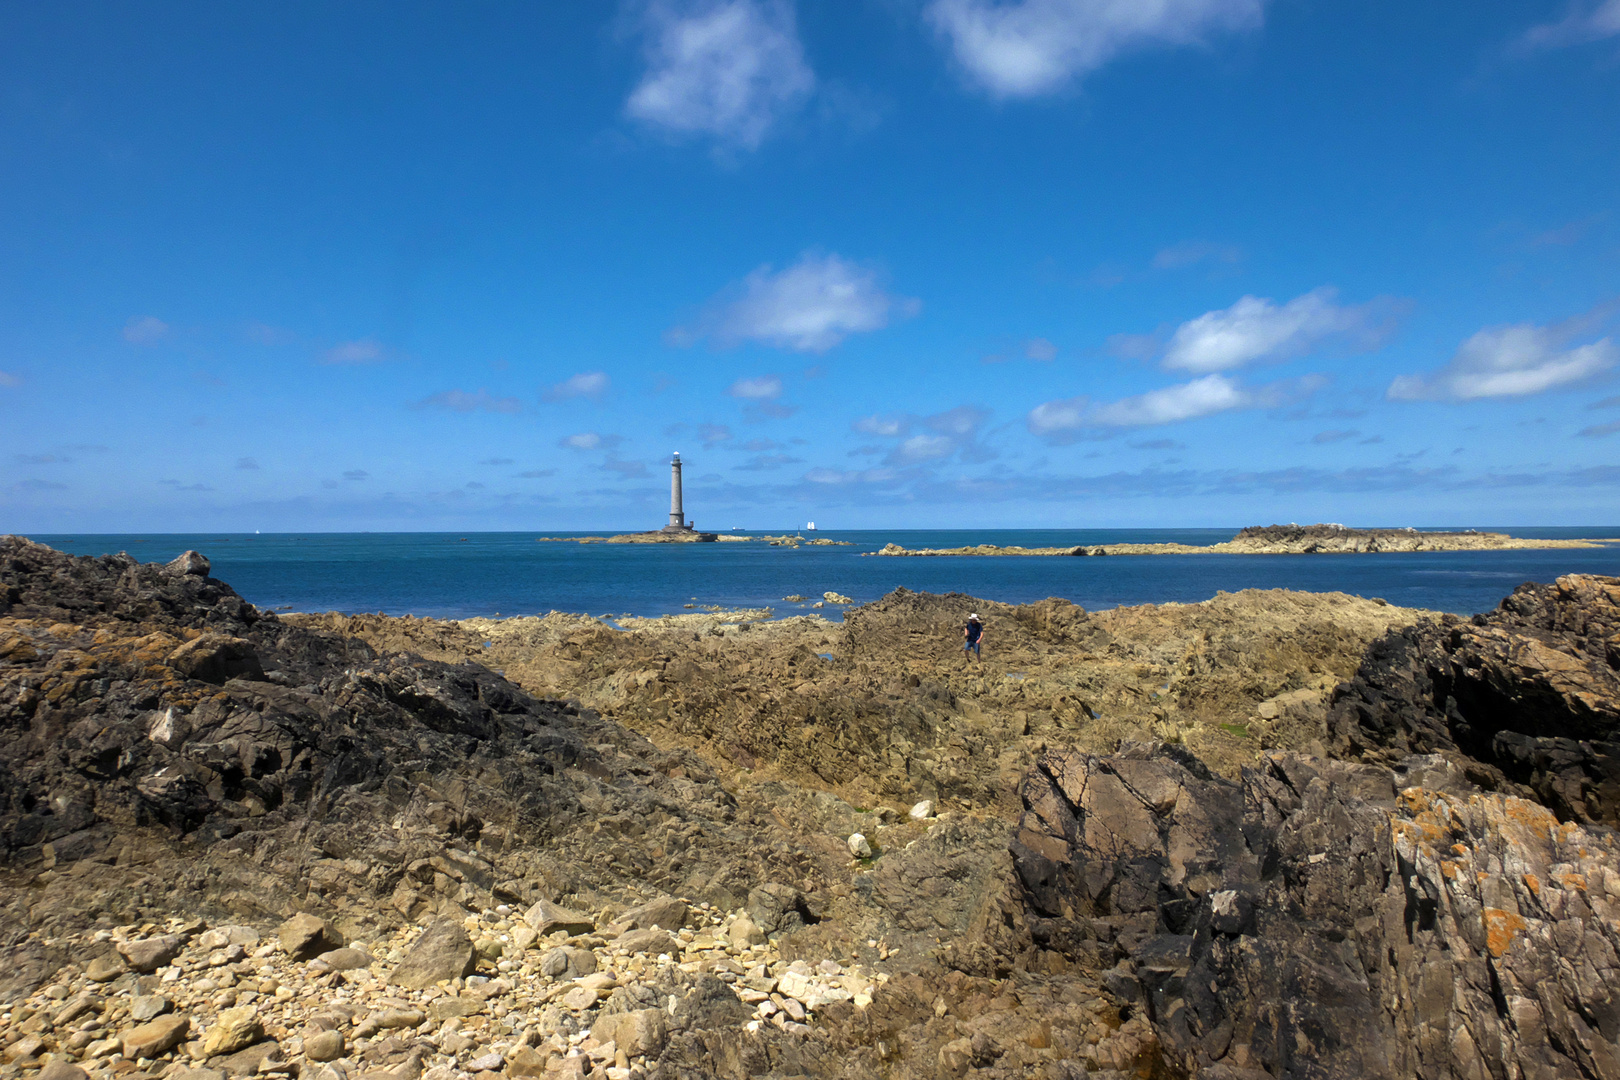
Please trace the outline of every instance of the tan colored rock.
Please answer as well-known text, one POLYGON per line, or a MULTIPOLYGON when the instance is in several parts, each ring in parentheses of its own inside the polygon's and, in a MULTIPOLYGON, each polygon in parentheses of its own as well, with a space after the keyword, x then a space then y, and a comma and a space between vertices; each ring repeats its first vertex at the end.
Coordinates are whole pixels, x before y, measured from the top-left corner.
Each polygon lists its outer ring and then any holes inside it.
POLYGON ((255 1009, 245 1006, 223 1010, 204 1035, 201 1054, 206 1058, 232 1054, 255 1044, 264 1038, 264 1028, 255 1009))
POLYGON ((38 1074, 36 1080, 88 1080, 88 1074, 80 1067, 58 1058, 43 1067, 38 1074))
POLYGON ((156 937, 129 940, 119 944, 118 949, 132 970, 143 973, 149 973, 167 964, 182 952, 186 942, 180 935, 163 935, 156 937))
POLYGON ((128 969, 122 958, 114 954, 107 954, 91 959, 85 970, 86 977, 95 982, 101 983, 110 981, 122 974, 128 969))
POLYGON ((542 937, 561 930, 573 935, 589 933, 595 926, 594 920, 588 915, 559 906, 542 898, 525 913, 524 919, 542 937))
POLYGON ((765 944, 768 938, 748 914, 744 913, 732 922, 728 930, 728 937, 734 947, 741 948, 765 944))
POLYGON ((183 1041, 190 1028, 190 1017, 184 1014, 164 1016, 125 1032, 120 1038, 123 1055, 128 1059, 153 1058, 173 1048, 183 1041))
POLYGON ((662 954, 679 955, 681 945, 669 933, 659 929, 648 929, 629 932, 618 938, 615 944, 632 954, 662 954))
POLYGON ((474 970, 477 958, 471 941, 462 925, 453 919, 441 918, 430 925, 392 974, 390 981, 397 985, 412 989, 423 989, 436 983, 466 976, 474 970))
POLYGON ((573 1011, 582 1011, 595 1005, 601 995, 597 990, 583 986, 577 986, 562 996, 562 1004, 573 1011))
POLYGON ((507 1060, 505 1070, 506 1075, 514 1077, 537 1078, 545 1075, 549 1057, 528 1046, 520 1046, 507 1060))
POLYGON ((661 1052, 668 1038, 667 1021, 663 1010, 651 1008, 599 1017, 592 1025, 592 1036, 603 1042, 612 1042, 629 1055, 655 1055, 661 1052))
POLYGON ((346 1045, 344 1037, 339 1031, 323 1031, 304 1039, 304 1054, 310 1061, 321 1062, 333 1061, 345 1055, 346 1045))
POLYGON ((278 939, 284 951, 294 959, 304 960, 342 944, 328 922, 312 914, 300 913, 285 921, 277 930, 278 939))

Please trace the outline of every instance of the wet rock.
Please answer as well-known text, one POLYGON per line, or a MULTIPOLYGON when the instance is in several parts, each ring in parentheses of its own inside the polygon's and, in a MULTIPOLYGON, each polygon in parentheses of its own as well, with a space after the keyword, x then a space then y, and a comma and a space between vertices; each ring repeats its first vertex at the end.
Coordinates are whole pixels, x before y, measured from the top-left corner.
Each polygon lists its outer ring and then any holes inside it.
POLYGON ((462 977, 474 971, 476 955, 471 941, 462 925, 453 919, 443 918, 431 924, 394 971, 391 980, 394 984, 413 989, 423 989, 436 983, 462 977))
POLYGON ((183 1015, 172 1015, 162 1017, 129 1030, 122 1034, 120 1040, 124 1056, 132 1060, 143 1058, 154 1058, 178 1045, 183 1041, 190 1028, 189 1016, 183 1015))

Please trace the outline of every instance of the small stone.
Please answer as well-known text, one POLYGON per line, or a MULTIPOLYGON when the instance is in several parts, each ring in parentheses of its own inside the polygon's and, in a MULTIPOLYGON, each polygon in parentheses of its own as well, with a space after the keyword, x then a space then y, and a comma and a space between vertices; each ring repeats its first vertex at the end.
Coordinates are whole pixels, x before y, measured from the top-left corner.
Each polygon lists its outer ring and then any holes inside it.
POLYGON ((582 1011, 595 1005, 599 997, 598 991, 589 987, 581 986, 571 990, 562 997, 562 1004, 573 1011, 582 1011))
POLYGON ((873 854, 872 848, 866 837, 860 833, 854 833, 848 838, 847 845, 851 855, 857 858, 871 858, 873 854))
POLYGON ((688 914, 688 906, 682 901, 669 897, 664 897, 629 910, 615 920, 615 924, 625 924, 628 928, 639 929, 659 928, 675 932, 685 925, 688 914))
POLYGON ((484 1005, 479 999, 469 996, 448 996, 432 1001, 428 1008, 429 1014, 434 1020, 442 1022, 447 1020, 462 1018, 480 1013, 484 1005))
POLYGON ((185 939, 179 935, 163 935, 158 937, 138 939, 121 943, 118 947, 131 969, 141 973, 150 973, 166 965, 178 955, 185 946, 185 939))
POLYGON ((204 1058, 228 1055, 253 1045, 264 1038, 264 1030, 256 1011, 250 1007, 239 1007, 222 1010, 203 1038, 202 1051, 204 1058))
POLYGON ((420 1010, 414 1009, 396 1009, 383 1012, 374 1019, 379 1029, 391 1029, 409 1027, 413 1028, 421 1024, 426 1018, 420 1010))
POLYGON ((922 800, 914 805, 910 810, 909 815, 911 819, 920 821, 925 820, 933 816, 934 812, 934 804, 932 800, 922 800))
POLYGON ((277 929, 277 935, 284 951, 296 960, 305 960, 342 944, 326 921, 309 913, 300 913, 287 920, 277 929))
POLYGON ((366 950, 352 947, 345 947, 321 953, 316 960, 326 965, 331 971, 345 971, 366 968, 376 961, 366 950))
POLYGON ((130 1004, 130 1018, 139 1022, 149 1021, 170 1011, 173 1003, 166 997, 155 995, 135 997, 130 1004))
POLYGON ((655 955, 667 953, 673 956, 680 951, 679 943, 668 933, 660 929, 646 929, 633 931, 623 935, 617 940, 616 944, 631 954, 649 953, 655 955))
POLYGON ((90 960, 85 972, 87 978, 94 982, 102 983, 110 981, 128 970, 127 966, 120 957, 115 954, 107 954, 90 960))
POLYGON ((520 952, 525 951, 533 947, 540 935, 534 930, 526 926, 516 928, 512 932, 512 941, 520 952))
POLYGON ((506 1065, 505 1060, 499 1053, 491 1052, 474 1059, 466 1063, 466 1071, 473 1072, 492 1072, 501 1070, 506 1065))
POLYGON ((189 1031, 190 1021, 187 1015, 168 1015, 136 1027, 124 1033, 120 1040, 124 1056, 132 1060, 143 1058, 154 1058, 178 1045, 189 1031))
POLYGON ((346 1043, 343 1035, 336 1031, 322 1031, 304 1040, 304 1054, 310 1061, 321 1062, 331 1061, 343 1056, 346 1049, 346 1043))

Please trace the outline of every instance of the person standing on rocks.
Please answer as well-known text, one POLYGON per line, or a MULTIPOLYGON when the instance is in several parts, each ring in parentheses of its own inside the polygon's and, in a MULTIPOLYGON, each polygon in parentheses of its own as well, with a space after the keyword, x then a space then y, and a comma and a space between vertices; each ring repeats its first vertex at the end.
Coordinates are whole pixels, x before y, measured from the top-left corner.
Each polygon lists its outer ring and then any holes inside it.
POLYGON ((965 654, 969 653, 982 662, 981 650, 983 634, 983 624, 978 613, 970 614, 963 630, 964 640, 963 650, 965 654))

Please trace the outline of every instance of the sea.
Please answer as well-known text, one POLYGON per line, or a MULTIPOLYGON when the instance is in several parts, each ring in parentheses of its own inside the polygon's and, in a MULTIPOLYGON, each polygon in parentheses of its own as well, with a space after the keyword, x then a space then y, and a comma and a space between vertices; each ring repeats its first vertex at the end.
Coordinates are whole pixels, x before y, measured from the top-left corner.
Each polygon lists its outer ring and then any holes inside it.
MULTIPOLYGON (((1147 603, 1203 601, 1222 591, 1281 588, 1377 597, 1398 605, 1467 614, 1492 609, 1521 582, 1548 582, 1567 572, 1620 576, 1620 545, 1582 549, 1334 555, 1167 555, 1088 557, 878 557, 871 554, 890 542, 909 548, 962 546, 983 543, 1027 547, 1169 542, 1204 546, 1232 538, 1236 528, 1207 529, 836 531, 804 532, 800 536, 847 541, 849 546, 779 547, 760 542, 653 545, 578 544, 541 538, 607 535, 587 533, 38 534, 29 538, 79 556, 127 552, 143 562, 166 562, 185 550, 199 550, 212 561, 212 573, 258 607, 279 611, 407 614, 444 618, 571 612, 610 617, 676 614, 708 607, 771 609, 776 618, 814 611, 836 621, 842 609, 807 607, 829 591, 866 604, 899 587, 1020 604, 1056 595, 1092 610, 1147 603)), ((1620 528, 1476 527, 1525 538, 1620 538, 1620 528)))

